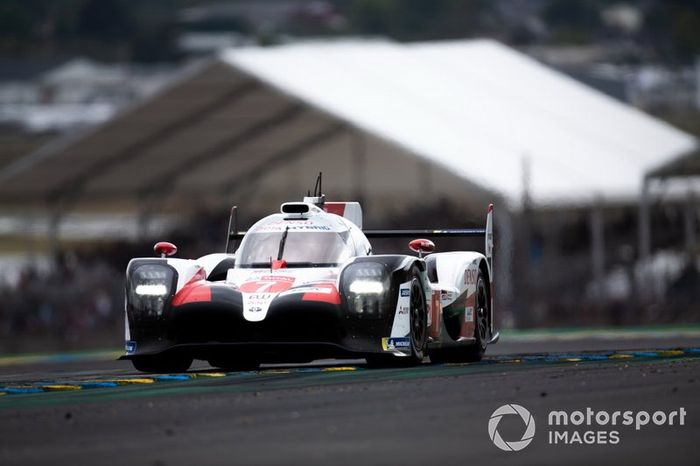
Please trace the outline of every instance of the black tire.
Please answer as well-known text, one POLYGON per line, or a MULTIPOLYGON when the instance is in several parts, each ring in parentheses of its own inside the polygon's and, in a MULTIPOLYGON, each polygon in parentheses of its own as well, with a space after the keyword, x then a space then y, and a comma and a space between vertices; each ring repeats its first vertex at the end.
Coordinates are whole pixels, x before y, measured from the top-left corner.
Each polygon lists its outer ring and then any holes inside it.
POLYGON ((417 269, 414 268, 412 272, 411 286, 410 307, 409 313, 410 319, 411 359, 413 364, 418 364, 422 362, 425 356, 428 336, 427 319, 427 306, 423 284, 417 269))
POLYGON ((137 356, 132 359, 132 363, 135 369, 141 372, 152 373, 173 373, 186 372, 192 364, 193 358, 179 355, 150 355, 148 356, 137 356))
POLYGON ((469 346, 445 348, 439 348, 430 351, 430 358, 432 363, 455 362, 477 362, 481 360, 485 352, 489 337, 490 319, 490 298, 487 283, 481 270, 479 270, 477 279, 475 308, 474 312, 475 318, 474 336, 475 342, 469 346))
POLYGON ((475 324, 474 333, 475 343, 465 348, 463 360, 467 362, 476 362, 481 360, 485 352, 488 342, 490 311, 490 302, 487 285, 481 270, 479 270, 477 281, 475 309, 474 311, 475 319, 475 324))
POLYGON ((411 271, 410 276, 411 286, 409 314, 410 321, 409 325, 410 331, 409 335, 411 346, 411 354, 405 357, 401 357, 388 354, 384 354, 368 355, 366 358, 368 366, 375 367, 398 367, 413 366, 421 363, 425 357, 428 333, 427 324, 427 308, 423 284, 418 269, 414 267, 411 271))

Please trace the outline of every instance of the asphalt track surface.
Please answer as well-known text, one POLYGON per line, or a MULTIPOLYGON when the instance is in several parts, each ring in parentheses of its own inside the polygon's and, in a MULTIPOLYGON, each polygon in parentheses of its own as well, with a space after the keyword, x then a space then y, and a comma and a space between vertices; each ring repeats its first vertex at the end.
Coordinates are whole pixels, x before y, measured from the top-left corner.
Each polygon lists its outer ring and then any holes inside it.
MULTIPOLYGON (((700 464, 700 335, 696 333, 677 335, 637 334, 603 339, 582 335, 505 340, 490 348, 484 361, 476 364, 424 364, 414 368, 368 369, 359 361, 324 361, 309 365, 265 367, 257 372, 221 373, 200 362, 186 374, 146 375, 134 371, 128 362, 114 361, 112 352, 55 357, 0 358, 0 465, 27 464, 118 465, 278 464, 331 465, 384 464, 389 465, 476 464, 700 464), (589 406, 594 412, 607 411, 685 411, 684 425, 646 425, 637 430, 632 426, 549 426, 549 411, 585 411, 589 406), (529 409, 537 425, 534 439, 524 450, 506 453, 496 448, 489 437, 488 422, 495 409, 511 402, 529 409), (550 444, 550 431, 609 436, 610 431, 618 432, 619 444, 550 444)), ((506 441, 520 440, 526 428, 519 416, 504 416, 497 430, 506 441)))

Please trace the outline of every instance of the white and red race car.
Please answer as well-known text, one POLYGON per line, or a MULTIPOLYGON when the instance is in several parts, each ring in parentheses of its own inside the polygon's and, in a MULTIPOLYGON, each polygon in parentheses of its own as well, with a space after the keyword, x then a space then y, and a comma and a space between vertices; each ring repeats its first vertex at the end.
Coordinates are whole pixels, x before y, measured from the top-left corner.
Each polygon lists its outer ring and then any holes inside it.
POLYGON ((327 202, 320 192, 299 202, 283 203, 279 212, 263 218, 243 233, 229 229, 229 241, 242 239, 235 253, 215 253, 194 260, 171 258, 177 247, 164 241, 154 247, 160 258, 132 258, 126 270, 125 356, 138 370, 148 372, 177 372, 187 370, 194 359, 207 360, 212 366, 227 369, 252 369, 266 362, 305 362, 325 358, 364 358, 372 365, 418 364, 428 355, 432 361, 458 360, 475 361, 481 359, 488 343, 496 343, 499 334, 494 330, 492 251, 492 205, 488 209, 485 229, 409 230, 362 230, 362 210, 358 202, 327 202), (429 239, 413 239, 408 245, 417 255, 396 254, 374 255, 368 238, 470 236, 485 236, 485 254, 471 251, 434 252, 435 246, 429 239))

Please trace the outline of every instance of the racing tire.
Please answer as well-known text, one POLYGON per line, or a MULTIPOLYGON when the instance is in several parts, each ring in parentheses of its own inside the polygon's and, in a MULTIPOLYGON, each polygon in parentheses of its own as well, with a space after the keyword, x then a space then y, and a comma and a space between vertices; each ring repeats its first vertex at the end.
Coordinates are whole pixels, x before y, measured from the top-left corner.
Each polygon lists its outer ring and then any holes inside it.
POLYGON ((475 310, 474 343, 467 346, 434 349, 430 351, 430 359, 432 363, 455 362, 477 362, 481 360, 485 352, 488 341, 490 323, 490 300, 487 283, 481 270, 479 270, 477 280, 475 310))
POLYGON ((135 369, 141 372, 152 373, 172 373, 187 372, 193 361, 192 357, 168 355, 148 355, 146 356, 136 356, 131 360, 135 369))
POLYGON ((410 276, 410 301, 409 314, 410 322, 409 324, 410 332, 409 336, 411 345, 411 351, 410 355, 404 356, 396 356, 392 354, 382 354, 368 355, 366 358, 368 367, 400 367, 413 366, 421 363, 425 357, 426 351, 428 331, 427 324, 427 305, 425 299, 424 287, 418 270, 415 266, 411 271, 410 276))
POLYGON ((465 348, 463 360, 467 362, 477 362, 481 360, 487 347, 489 331, 490 307, 490 301, 486 282, 480 269, 478 276, 476 289, 475 318, 475 324, 474 333, 475 343, 465 348))

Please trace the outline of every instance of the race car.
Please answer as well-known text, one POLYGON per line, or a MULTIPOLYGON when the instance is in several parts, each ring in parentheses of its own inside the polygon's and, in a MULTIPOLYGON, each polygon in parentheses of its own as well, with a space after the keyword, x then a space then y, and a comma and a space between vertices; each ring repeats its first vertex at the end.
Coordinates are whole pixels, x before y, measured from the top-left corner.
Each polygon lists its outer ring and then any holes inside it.
POLYGON ((298 202, 282 203, 280 212, 265 217, 243 232, 231 228, 236 216, 232 213, 225 252, 206 255, 195 260, 172 258, 177 249, 172 243, 158 242, 153 249, 161 257, 132 259, 126 269, 125 356, 141 372, 186 372, 194 359, 206 360, 211 366, 228 370, 253 370, 263 363, 295 363, 331 358, 365 358, 368 364, 377 366, 419 364, 428 355, 431 361, 480 361, 488 344, 499 340, 494 328, 492 257, 493 253, 492 204, 488 208, 485 229, 405 230, 362 230, 362 209, 358 202, 327 202, 320 190, 298 202), (485 236, 485 254, 471 251, 434 252, 435 245, 428 237, 485 236), (419 236, 408 243, 414 254, 373 254, 369 238, 419 236), (241 240, 235 253, 229 253, 231 243, 241 240))

